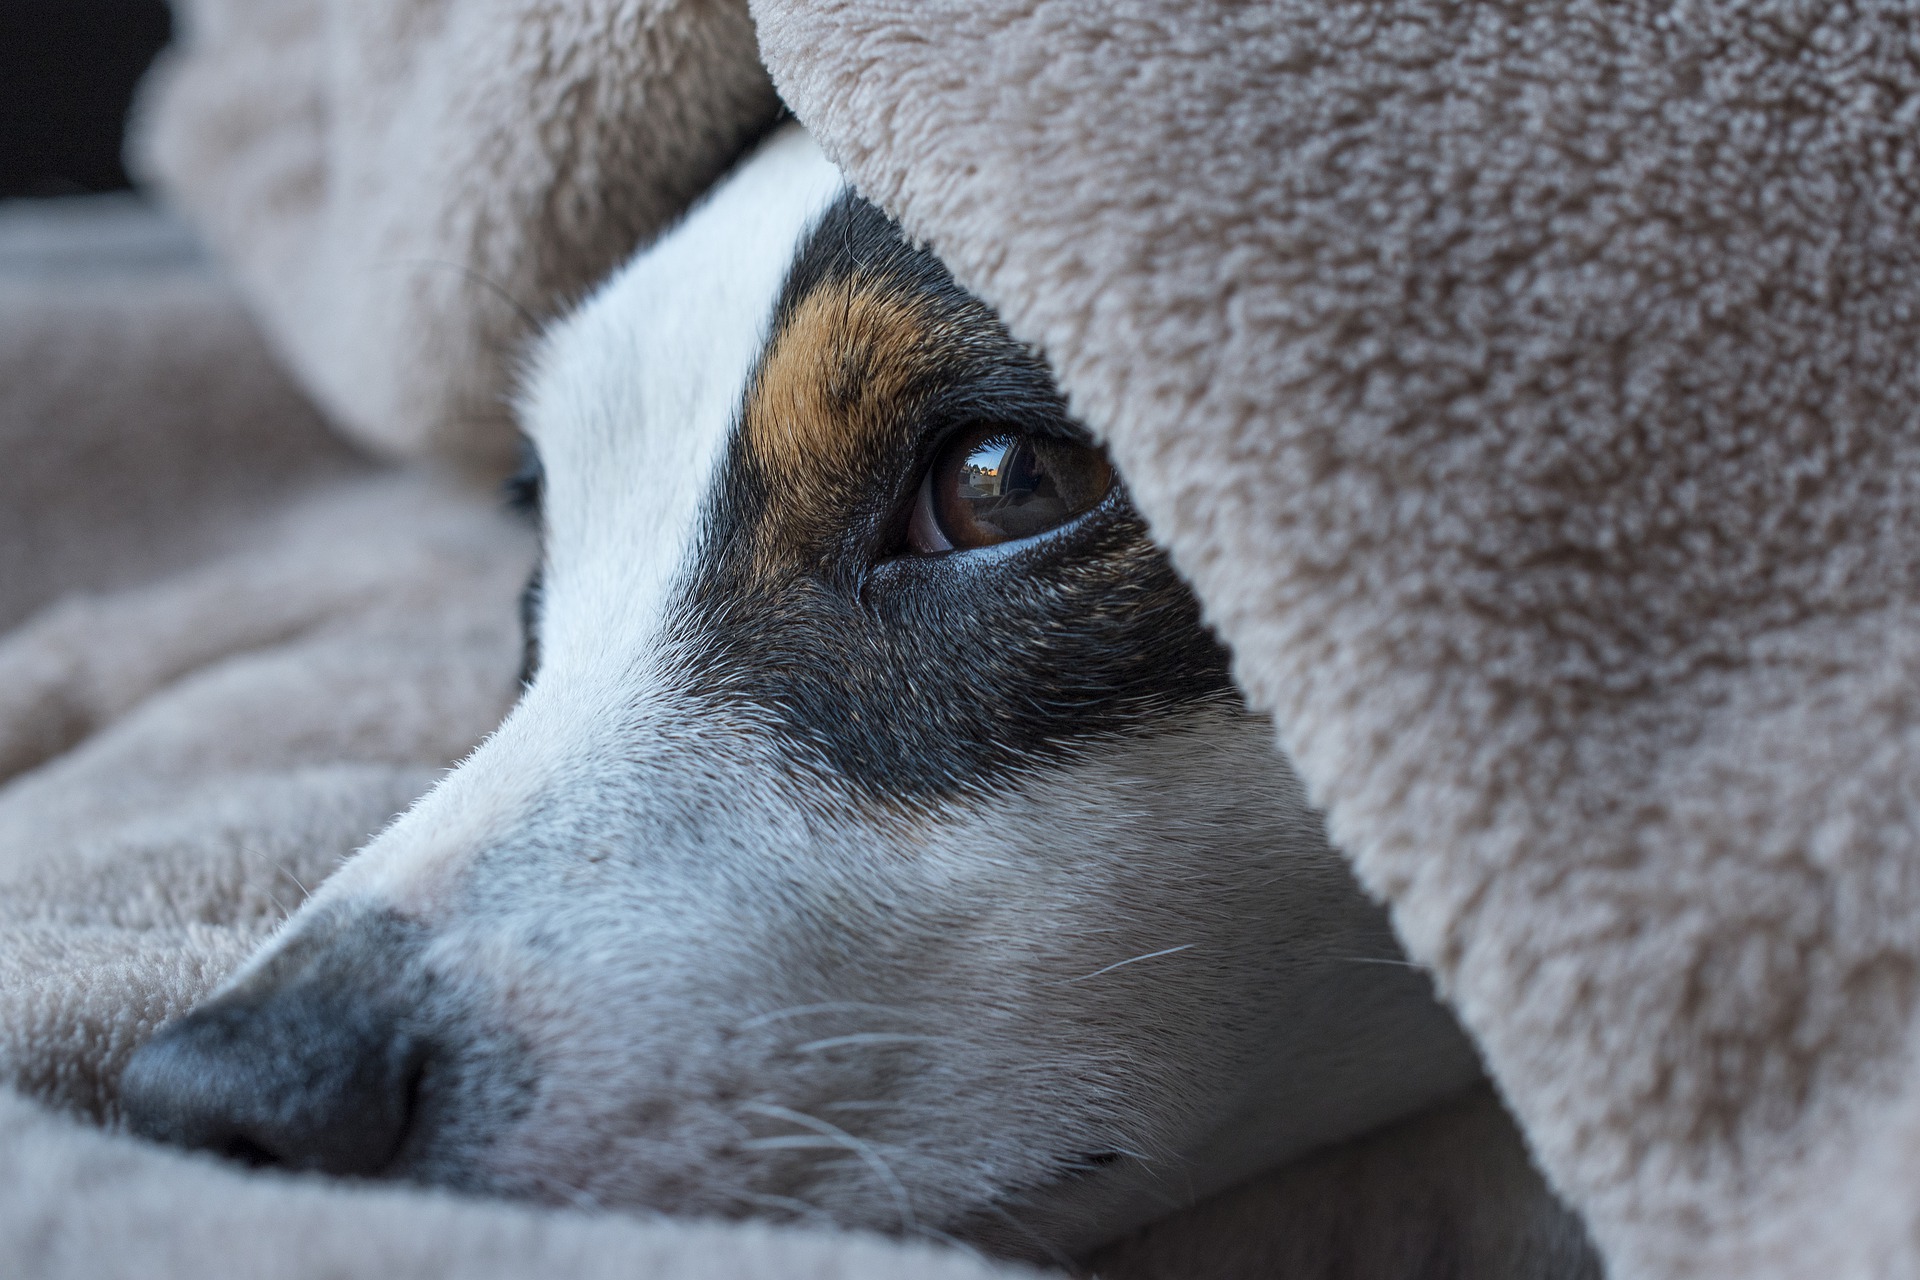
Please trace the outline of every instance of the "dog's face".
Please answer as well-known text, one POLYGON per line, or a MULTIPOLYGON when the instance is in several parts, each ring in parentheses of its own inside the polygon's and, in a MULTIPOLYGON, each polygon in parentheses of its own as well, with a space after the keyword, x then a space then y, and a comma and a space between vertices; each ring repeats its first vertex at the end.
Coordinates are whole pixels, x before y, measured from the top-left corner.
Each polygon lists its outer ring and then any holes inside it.
POLYGON ((544 465, 545 561, 531 603, 529 687, 493 738, 325 886, 224 992, 135 1057, 125 1095, 136 1129, 275 1163, 585 1204, 781 1217, 966 1236, 1015 1253, 1071 1252, 1319 1143, 1395 1117, 1471 1080, 1474 1059, 1332 851, 1264 725, 1238 703, 1220 651, 1099 450, 1068 415, 1043 366, 789 129, 544 342, 524 416, 544 465))

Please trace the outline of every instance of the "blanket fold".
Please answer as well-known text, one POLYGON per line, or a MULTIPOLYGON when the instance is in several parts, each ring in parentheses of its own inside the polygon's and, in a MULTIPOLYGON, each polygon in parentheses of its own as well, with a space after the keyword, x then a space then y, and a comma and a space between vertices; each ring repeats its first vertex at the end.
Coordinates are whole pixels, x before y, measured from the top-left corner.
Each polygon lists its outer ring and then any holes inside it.
POLYGON ((186 38, 150 77, 133 150, 136 166, 204 228, 245 286, 270 339, 340 426, 379 454, 407 457, 433 451, 483 469, 511 464, 516 436, 507 402, 522 341, 603 277, 707 186, 774 117, 779 106, 755 53, 753 25, 739 0, 591 0, 558 6, 503 0, 453 6, 437 0, 390 4, 335 0, 197 0, 178 6, 186 38))
POLYGON ((559 1214, 400 1189, 344 1189, 311 1179, 252 1175, 107 1137, 54 1120, 0 1094, 0 1223, 11 1274, 112 1280, 220 1276, 307 1280, 376 1274, 386 1280, 519 1280, 532 1276, 565 1276, 588 1280, 623 1280, 635 1276, 669 1276, 677 1280, 788 1280, 792 1277, 918 1276, 933 1280, 1012 1280, 1034 1273, 986 1264, 966 1254, 872 1238, 729 1224, 646 1223, 614 1215, 559 1214))

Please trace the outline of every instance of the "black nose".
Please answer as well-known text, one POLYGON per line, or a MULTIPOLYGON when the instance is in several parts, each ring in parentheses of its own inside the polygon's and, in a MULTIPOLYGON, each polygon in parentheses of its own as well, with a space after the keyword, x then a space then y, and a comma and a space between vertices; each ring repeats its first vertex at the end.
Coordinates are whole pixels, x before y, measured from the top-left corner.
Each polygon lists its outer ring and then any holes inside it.
POLYGON ((132 1057, 122 1079, 121 1100, 130 1128, 146 1138, 261 1164, 341 1175, 373 1176, 388 1167, 406 1137, 412 1119, 415 1088, 426 1056, 423 1044, 403 1030, 400 1018, 379 1005, 313 981, 263 995, 222 999, 201 1008, 160 1033, 132 1057))

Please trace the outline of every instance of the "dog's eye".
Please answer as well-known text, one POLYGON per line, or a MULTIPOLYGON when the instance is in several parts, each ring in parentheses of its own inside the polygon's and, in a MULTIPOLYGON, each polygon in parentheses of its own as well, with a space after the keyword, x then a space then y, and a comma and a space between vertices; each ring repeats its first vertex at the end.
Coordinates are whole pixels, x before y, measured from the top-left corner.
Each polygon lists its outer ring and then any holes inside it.
POLYGON ((1004 426, 988 425, 961 432, 944 445, 923 479, 909 524, 907 540, 913 551, 927 555, 978 548, 1035 536, 1061 525, 1095 506, 1112 489, 1113 469, 1099 449, 1065 440, 1030 434, 1004 426))

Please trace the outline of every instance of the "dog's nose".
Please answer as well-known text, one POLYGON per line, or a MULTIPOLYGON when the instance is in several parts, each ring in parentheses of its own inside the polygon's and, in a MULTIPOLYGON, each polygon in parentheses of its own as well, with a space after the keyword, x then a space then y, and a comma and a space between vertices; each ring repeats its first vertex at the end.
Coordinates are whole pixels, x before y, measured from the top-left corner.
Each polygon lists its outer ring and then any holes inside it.
POLYGON ((122 1079, 121 1100, 132 1131, 150 1139, 261 1164, 353 1176, 377 1175, 391 1163, 412 1123, 415 1087, 426 1055, 423 1043, 403 1030, 401 1019, 376 1004, 310 982, 265 995, 215 1001, 165 1029, 132 1057, 122 1079))

